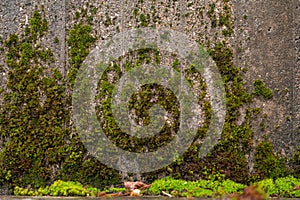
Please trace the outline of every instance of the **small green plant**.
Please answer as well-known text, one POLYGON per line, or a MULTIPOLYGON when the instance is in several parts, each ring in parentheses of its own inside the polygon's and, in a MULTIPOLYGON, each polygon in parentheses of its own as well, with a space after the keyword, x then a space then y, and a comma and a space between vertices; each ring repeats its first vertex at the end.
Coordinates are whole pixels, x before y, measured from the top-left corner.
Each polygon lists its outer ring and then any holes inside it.
POLYGON ((260 187, 262 189, 269 195, 279 194, 278 193, 278 189, 274 183, 273 179, 265 179, 261 181, 260 181, 254 184, 260 187))
POLYGON ((59 180, 54 182, 51 186, 43 188, 40 188, 37 190, 30 189, 26 188, 24 189, 20 187, 16 186, 14 190, 14 195, 19 196, 97 196, 97 195, 100 191, 99 189, 91 187, 84 187, 81 183, 69 181, 66 182, 64 181, 59 180))
POLYGON ((226 180, 221 183, 221 187, 225 192, 225 194, 230 194, 236 192, 241 193, 245 187, 245 185, 238 183, 235 182, 231 180, 226 180))
POLYGON ((262 188, 269 196, 289 197, 300 197, 300 190, 295 190, 293 189, 297 186, 300 186, 300 179, 298 179, 292 176, 286 176, 288 177, 279 178, 274 180, 272 179, 267 179, 260 181, 254 184, 262 188))
POLYGON ((107 26, 107 27, 113 24, 111 19, 109 15, 107 13, 105 16, 106 18, 104 22, 105 26, 107 26))
POLYGON ((113 188, 108 188, 102 191, 102 192, 109 193, 121 193, 119 192, 123 193, 121 192, 126 192, 126 189, 124 188, 117 188, 111 187, 113 188))
POLYGON ((229 180, 220 181, 214 180, 205 180, 191 181, 179 180, 168 177, 160 179, 153 182, 149 190, 149 193, 155 195, 159 195, 162 191, 170 193, 174 196, 189 197, 220 197, 236 192, 241 193, 245 187, 245 185, 237 183, 233 181, 229 180))
MULTIPOLYGON (((175 179, 168 177, 163 178, 153 182, 149 190, 149 193, 155 195, 160 195, 162 191, 172 194, 173 196, 192 197, 222 197, 227 196, 234 193, 241 194, 245 191, 246 185, 235 182, 231 180, 218 181, 208 180, 188 181, 175 179)), ((296 186, 300 187, 300 180, 292 176, 288 176, 283 178, 273 179, 265 179, 258 182, 253 183, 252 185, 257 188, 258 191, 266 196, 293 197, 300 197, 300 190, 295 189, 296 186)))
POLYGON ((49 187, 51 197, 52 196, 89 196, 89 192, 90 193, 86 188, 83 188, 82 184, 81 184, 77 182, 72 182, 70 181, 66 182, 59 180, 55 182, 49 187))
POLYGON ((275 180, 275 184, 277 187, 279 195, 283 197, 287 197, 289 196, 288 193, 290 193, 296 185, 299 185, 299 179, 297 182, 297 179, 293 177, 285 177, 283 178, 279 178, 275 180))
POLYGON ((290 197, 295 198, 299 198, 300 196, 300 190, 296 190, 291 192, 290 193, 290 197))

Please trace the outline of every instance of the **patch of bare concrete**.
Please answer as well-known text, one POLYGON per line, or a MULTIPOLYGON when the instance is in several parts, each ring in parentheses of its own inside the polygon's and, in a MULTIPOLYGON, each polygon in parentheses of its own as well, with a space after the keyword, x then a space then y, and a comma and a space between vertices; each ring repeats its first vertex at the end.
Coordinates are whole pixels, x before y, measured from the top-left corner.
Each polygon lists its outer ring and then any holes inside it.
POLYGON ((299 126, 299 99, 298 95, 299 89, 299 65, 295 64, 296 54, 295 50, 296 28, 296 14, 299 9, 296 4, 300 3, 293 0, 264 1, 260 0, 256 1, 236 0, 233 3, 234 14, 236 18, 235 31, 235 64, 247 70, 244 77, 249 91, 253 90, 253 84, 256 79, 260 79, 264 81, 267 87, 270 87, 274 91, 274 96, 270 101, 260 100, 254 101, 250 107, 261 107, 264 117, 253 122, 253 130, 257 138, 260 139, 265 135, 273 142, 275 148, 278 153, 290 155, 299 144, 299 139, 297 127, 299 126), (260 131, 259 124, 264 123, 264 131, 260 131))

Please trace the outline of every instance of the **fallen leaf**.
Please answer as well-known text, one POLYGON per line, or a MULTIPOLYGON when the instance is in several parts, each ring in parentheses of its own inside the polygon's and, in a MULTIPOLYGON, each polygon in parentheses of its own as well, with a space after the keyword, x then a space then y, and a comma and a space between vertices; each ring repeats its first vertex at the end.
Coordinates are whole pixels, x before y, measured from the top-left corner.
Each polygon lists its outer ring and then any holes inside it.
POLYGON ((295 190, 300 190, 300 185, 296 186, 292 189, 295 190))
POLYGON ((98 197, 105 197, 107 194, 104 192, 100 192, 99 194, 98 192, 98 197))
POLYGON ((264 192, 260 190, 257 186, 249 186, 245 188, 243 194, 238 196, 237 199, 240 200, 262 200, 266 199, 266 196, 264 192))
POLYGON ((136 189, 142 190, 146 189, 150 187, 151 186, 142 182, 132 182, 126 181, 128 182, 124 182, 124 184, 125 188, 130 190, 131 191, 135 190, 136 189))
POLYGON ((100 192, 98 195, 98 197, 109 197, 107 198, 113 197, 124 196, 128 196, 129 194, 130 193, 126 193, 124 194, 120 192, 118 193, 112 193, 108 194, 104 192, 100 192))

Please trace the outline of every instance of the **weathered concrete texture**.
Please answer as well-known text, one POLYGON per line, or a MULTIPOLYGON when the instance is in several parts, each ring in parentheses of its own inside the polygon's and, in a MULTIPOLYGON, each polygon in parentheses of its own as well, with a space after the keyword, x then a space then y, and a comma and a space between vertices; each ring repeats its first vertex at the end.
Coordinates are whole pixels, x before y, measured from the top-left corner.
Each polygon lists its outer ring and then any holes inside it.
MULTIPOLYGON (((57 67, 61 70, 62 74, 67 75, 66 66, 66 32, 65 28, 66 22, 66 11, 65 7, 66 5, 64 0, 55 1, 43 0, 39 1, 25 0, 20 1, 14 0, 5 0, 0 2, 0 37, 4 40, 11 34, 16 34, 21 37, 24 31, 24 28, 29 25, 29 21, 36 6, 40 9, 44 9, 48 24, 48 33, 39 41, 41 45, 47 48, 51 49, 55 57, 55 62, 47 67, 57 67), (54 39, 57 38, 59 42, 55 44, 54 39)), ((0 51, 0 64, 3 68, 2 70, 0 66, 0 84, 4 89, 7 81, 8 69, 5 63, 5 57, 4 52, 0 51)), ((1 104, 1 99, 2 99, 0 94, 0 106, 1 104)))
POLYGON ((295 129, 299 124, 299 99, 296 92, 299 91, 299 68, 295 63, 295 16, 300 13, 298 8, 296 11, 296 1, 292 0, 265 1, 261 0, 257 1, 235 0, 233 3, 233 7, 236 18, 236 25, 235 29, 236 35, 235 40, 236 44, 235 51, 235 61, 237 65, 248 70, 245 76, 249 90, 253 90, 253 84, 256 79, 260 79, 264 81, 267 86, 274 90, 274 96, 271 100, 265 101, 258 100, 250 107, 262 107, 263 114, 258 120, 254 121, 253 128, 256 136, 256 140, 260 140, 263 132, 267 134, 272 141, 277 152, 284 154, 289 153, 294 150, 294 147, 299 145, 299 137, 295 129), (266 128, 262 131, 259 125, 263 123, 266 128))
MULTIPOLYGON (((19 22, 21 18, 21 12, 22 12, 21 8, 17 6, 17 1, 15 0, 11 0, 13 1, 1 1, 0 6, 0 37, 4 39, 11 33, 17 32, 19 22)), ((4 67, 4 69, 0 69, 0 81, 1 87, 5 87, 7 80, 7 75, 8 71, 9 70, 4 67)), ((5 60, 5 56, 3 52, 0 52, 0 66, 5 66, 4 64, 5 60)), ((1 106, 2 99, 0 94, 0 104, 1 106)))
MULTIPOLYGON (((65 4, 64 0, 56 1, 52 1, 44 0, 36 2, 30 0, 14 1, 1 1, 0 14, 0 34, 4 40, 11 34, 14 33, 20 35, 24 32, 24 27, 29 25, 29 20, 36 5, 41 10, 43 5, 48 23, 49 30, 47 35, 40 42, 48 48, 52 50, 55 56, 56 60, 55 66, 62 66, 65 61, 65 41, 66 33, 65 29, 66 19, 65 14, 66 16, 65 4), (53 43, 56 36, 59 40, 58 44, 53 43)), ((1 55, 1 60, 3 63, 3 58, 1 55)))

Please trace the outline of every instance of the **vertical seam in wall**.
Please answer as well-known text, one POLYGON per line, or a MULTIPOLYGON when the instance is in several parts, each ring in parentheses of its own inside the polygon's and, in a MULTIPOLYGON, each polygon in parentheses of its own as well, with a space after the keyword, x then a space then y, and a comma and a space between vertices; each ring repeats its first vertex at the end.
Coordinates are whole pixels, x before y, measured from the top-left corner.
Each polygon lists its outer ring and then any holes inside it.
POLYGON ((296 61, 297 57, 296 50, 296 32, 297 30, 295 20, 296 20, 295 16, 296 8, 296 0, 294 0, 292 4, 292 14, 291 19, 292 17, 292 22, 291 26, 292 26, 294 30, 292 32, 292 39, 293 45, 292 45, 294 49, 292 52, 294 52, 293 59, 294 59, 292 69, 291 86, 292 84, 291 98, 292 102, 291 103, 291 133, 292 143, 292 147, 296 147, 295 140, 295 128, 294 124, 296 119, 296 115, 295 110, 296 112, 295 106, 296 102, 295 93, 295 86, 296 88, 295 81, 295 74, 297 70, 296 67, 296 61))
MULTIPOLYGON (((300 38, 300 24, 299 26, 300 19, 299 15, 296 15, 297 12, 299 8, 296 8, 300 5, 298 1, 299 0, 294 0, 293 9, 294 10, 293 15, 293 19, 294 33, 293 37, 294 47, 294 69, 293 76, 295 76, 295 72, 298 76, 299 72, 299 62, 300 50, 298 46, 297 48, 297 42, 300 38)), ((294 145, 297 149, 297 146, 299 146, 299 138, 297 134, 298 133, 299 119, 297 115, 297 111, 299 111, 300 104, 299 99, 300 98, 296 98, 297 93, 299 90, 299 85, 297 85, 298 81, 294 81, 294 85, 295 84, 293 88, 296 89, 294 93, 294 106, 296 107, 294 115, 293 123, 294 127, 293 131, 295 139, 293 138, 294 145)))
POLYGON ((298 42, 296 41, 300 40, 300 26, 299 24, 300 20, 299 15, 296 14, 299 8, 296 8, 300 5, 298 1, 299 0, 294 0, 293 3, 293 14, 292 20, 293 20, 292 24, 293 28, 293 36, 292 40, 293 44, 294 59, 293 70, 293 117, 293 133, 292 137, 293 145, 296 149, 298 145, 299 147, 299 139, 298 135, 299 117, 297 112, 299 111, 300 106, 299 97, 298 99, 297 94, 299 91, 299 83, 300 77, 296 76, 300 74, 299 61, 300 51, 299 47, 297 47, 298 42))
POLYGON ((66 0, 63 0, 63 9, 62 7, 63 13, 63 17, 62 21, 64 29, 63 32, 64 36, 64 40, 62 44, 64 46, 62 47, 64 50, 64 56, 63 54, 64 60, 64 77, 67 78, 67 55, 68 51, 66 41, 67 43, 67 23, 66 19, 67 17, 66 4, 66 0))
MULTIPOLYGON (((67 36, 67 0, 63 0, 62 2, 63 20, 62 18, 63 28, 63 39, 64 41, 62 43, 63 54, 63 76, 65 80, 65 87, 66 95, 71 95, 71 92, 69 87, 68 86, 68 60, 67 62, 68 57, 68 53, 67 36)), ((68 96, 66 96, 64 102, 65 100, 65 107, 69 113, 72 112, 68 107, 68 96)), ((67 129, 70 123, 70 121, 66 120, 64 120, 64 128, 67 129)))
MULTIPOLYGON (((185 0, 180 0, 180 6, 179 4, 180 14, 180 26, 181 26, 179 30, 177 31, 183 31, 184 35, 185 33, 185 27, 186 23, 184 18, 185 16, 186 7, 185 6, 185 0)), ((180 67, 180 85, 179 94, 179 98, 181 98, 181 94, 183 86, 184 73, 183 72, 183 64, 181 64, 180 67)), ((182 121, 182 114, 181 114, 180 115, 180 130, 182 127, 181 128, 182 123, 181 123, 182 121)), ((181 103, 180 104, 180 113, 183 111, 181 103)))
MULTIPOLYGON (((121 48, 122 56, 124 56, 124 52, 125 54, 124 49, 124 1, 126 0, 120 0, 121 2, 120 1, 121 9, 121 48)), ((122 63, 124 62, 121 62, 121 69, 123 68, 122 63)))

